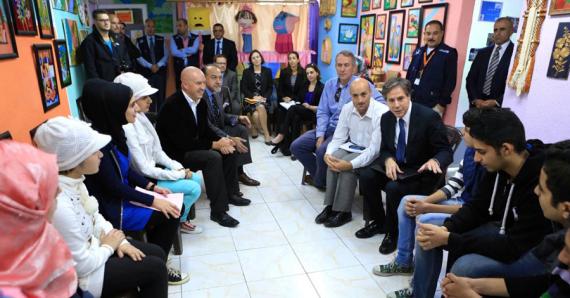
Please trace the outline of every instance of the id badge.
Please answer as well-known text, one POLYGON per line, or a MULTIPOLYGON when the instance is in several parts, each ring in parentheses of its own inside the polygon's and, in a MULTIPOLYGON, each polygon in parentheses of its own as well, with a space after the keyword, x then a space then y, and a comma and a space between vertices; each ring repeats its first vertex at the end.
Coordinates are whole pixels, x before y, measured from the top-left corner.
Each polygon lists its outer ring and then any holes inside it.
POLYGON ((414 86, 415 85, 419 86, 420 84, 420 78, 416 78, 414 82, 414 86))

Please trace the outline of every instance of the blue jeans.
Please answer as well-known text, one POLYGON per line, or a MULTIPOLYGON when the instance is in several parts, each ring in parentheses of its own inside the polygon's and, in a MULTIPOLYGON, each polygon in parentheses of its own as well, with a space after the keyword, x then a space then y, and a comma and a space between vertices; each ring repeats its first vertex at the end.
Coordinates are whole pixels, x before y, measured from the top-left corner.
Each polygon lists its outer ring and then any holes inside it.
POLYGON ((158 180, 156 185, 167 189, 174 193, 183 193, 183 197, 184 213, 180 217, 180 222, 185 222, 187 218, 191 206, 197 201, 200 196, 201 192, 201 177, 194 173, 190 179, 168 180, 158 180))
POLYGON ((326 148, 332 139, 333 131, 325 133, 325 139, 321 146, 317 149, 316 146, 317 139, 316 134, 316 130, 310 130, 305 133, 295 140, 290 146, 290 150, 295 157, 299 160, 312 176, 315 186, 320 188, 324 188, 326 183, 326 172, 328 167, 324 161, 324 156, 326 152, 326 148))
POLYGON ((513 278, 537 275, 546 274, 546 267, 541 261, 537 259, 533 253, 528 252, 513 263, 507 264, 495 260, 478 254, 468 254, 461 257, 455 262, 451 269, 451 272, 459 276, 474 278, 493 277, 504 277, 513 278))

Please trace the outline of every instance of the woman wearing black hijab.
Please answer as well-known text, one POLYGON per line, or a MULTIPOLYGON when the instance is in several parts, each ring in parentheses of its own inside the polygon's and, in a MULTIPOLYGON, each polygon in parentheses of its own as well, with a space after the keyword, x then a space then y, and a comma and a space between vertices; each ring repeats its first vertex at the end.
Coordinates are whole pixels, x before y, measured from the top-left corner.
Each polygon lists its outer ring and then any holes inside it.
MULTIPOLYGON (((122 125, 135 122, 137 107, 130 88, 121 84, 113 83, 98 79, 92 79, 87 81, 84 87, 81 99, 85 115, 91 122, 94 129, 101 133, 110 135, 112 140, 108 145, 101 149, 103 156, 101 160, 99 172, 93 175, 86 176, 85 183, 91 195, 97 198, 100 205, 99 209, 104 217, 113 224, 115 228, 127 231, 135 231, 146 230, 149 243, 158 244, 168 254, 171 248, 178 226, 178 218, 182 212, 174 204, 134 190, 136 186, 162 194, 166 194, 170 191, 159 187, 139 174, 129 166, 129 153, 122 125), (155 211, 134 205, 141 204, 158 209, 155 211)), ((168 272, 169 284, 174 285, 188 282, 189 276, 169 267, 168 272)))

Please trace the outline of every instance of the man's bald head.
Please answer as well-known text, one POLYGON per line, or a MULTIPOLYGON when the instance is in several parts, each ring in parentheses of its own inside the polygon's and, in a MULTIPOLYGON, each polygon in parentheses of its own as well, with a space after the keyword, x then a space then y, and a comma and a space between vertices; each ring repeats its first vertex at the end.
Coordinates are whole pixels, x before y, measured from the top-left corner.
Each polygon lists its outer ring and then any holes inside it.
POLYGON ((353 104, 355 108, 356 108, 360 115, 365 115, 368 109, 370 103, 371 89, 369 82, 367 80, 360 78, 353 80, 350 86, 350 92, 352 99, 353 104))
POLYGON ((198 102, 202 97, 206 87, 205 82, 205 77, 201 70, 193 66, 189 66, 184 69, 181 74, 181 86, 183 91, 195 101, 198 102))

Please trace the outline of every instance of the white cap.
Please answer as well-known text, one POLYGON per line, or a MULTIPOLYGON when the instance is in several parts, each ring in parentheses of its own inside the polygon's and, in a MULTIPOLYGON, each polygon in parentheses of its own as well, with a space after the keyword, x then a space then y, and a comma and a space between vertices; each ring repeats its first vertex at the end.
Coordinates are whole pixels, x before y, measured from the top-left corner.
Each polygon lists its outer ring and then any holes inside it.
POLYGON ((134 96, 137 100, 143 97, 152 95, 158 91, 158 89, 154 88, 148 84, 148 80, 144 77, 142 75, 130 72, 119 74, 114 80, 115 83, 119 83, 129 87, 132 91, 134 96))
POLYGON ((99 133, 93 129, 86 123, 82 121, 65 117, 59 116, 49 120, 38 128, 34 137, 34 141, 41 150, 57 155, 58 166, 60 171, 70 170, 76 167, 90 156, 108 144, 111 140, 110 136, 99 133))

